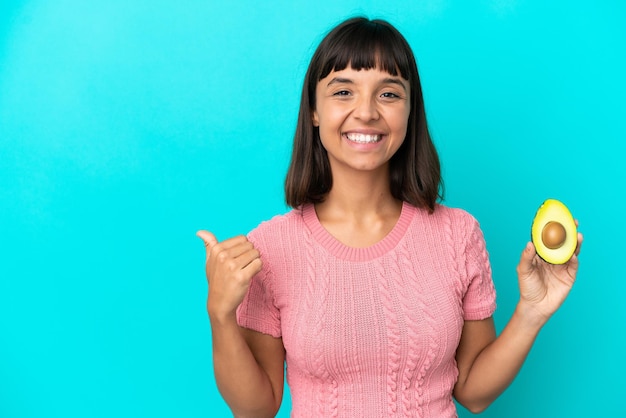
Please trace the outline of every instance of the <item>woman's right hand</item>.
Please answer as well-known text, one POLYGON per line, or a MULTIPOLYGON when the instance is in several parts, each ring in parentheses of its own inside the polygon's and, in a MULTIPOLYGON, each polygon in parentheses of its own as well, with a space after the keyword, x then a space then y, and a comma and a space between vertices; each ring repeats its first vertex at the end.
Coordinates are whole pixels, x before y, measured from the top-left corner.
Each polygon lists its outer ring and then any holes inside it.
POLYGON ((211 232, 203 230, 197 232, 197 236, 203 240, 206 248, 206 274, 208 282, 208 289, 207 310, 212 320, 222 321, 234 319, 237 307, 241 304, 246 294, 253 276, 261 270, 262 264, 259 253, 245 236, 238 236, 219 242, 211 232))

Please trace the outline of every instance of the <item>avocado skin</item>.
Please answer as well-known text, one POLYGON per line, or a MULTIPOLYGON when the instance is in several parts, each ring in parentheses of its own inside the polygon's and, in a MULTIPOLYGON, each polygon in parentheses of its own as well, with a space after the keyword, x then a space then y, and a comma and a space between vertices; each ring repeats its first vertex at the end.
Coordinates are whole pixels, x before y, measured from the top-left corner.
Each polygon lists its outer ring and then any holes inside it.
POLYGON ((554 199, 546 199, 539 208, 536 213, 531 228, 531 240, 535 247, 537 255, 547 263, 555 265, 565 264, 571 257, 574 253, 577 245, 577 230, 575 222, 568 208, 561 201, 554 199), (560 248, 553 250, 546 247, 541 239, 541 233, 545 225, 551 221, 555 221, 561 223, 564 227, 566 231, 566 240, 560 248))

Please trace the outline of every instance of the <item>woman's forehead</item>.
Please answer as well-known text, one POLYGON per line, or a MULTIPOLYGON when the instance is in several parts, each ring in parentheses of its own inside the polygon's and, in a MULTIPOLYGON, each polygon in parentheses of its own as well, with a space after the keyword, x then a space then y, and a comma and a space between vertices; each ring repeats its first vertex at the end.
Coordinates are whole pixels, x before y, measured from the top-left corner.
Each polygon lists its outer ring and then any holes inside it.
POLYGON ((400 78, 408 82, 409 81, 407 78, 403 77, 401 72, 396 65, 395 71, 390 71, 382 66, 378 65, 371 67, 355 67, 350 63, 343 68, 334 68, 330 70, 327 74, 322 74, 320 80, 327 78, 334 74, 348 73, 361 74, 369 73, 370 74, 376 74, 384 78, 400 78))

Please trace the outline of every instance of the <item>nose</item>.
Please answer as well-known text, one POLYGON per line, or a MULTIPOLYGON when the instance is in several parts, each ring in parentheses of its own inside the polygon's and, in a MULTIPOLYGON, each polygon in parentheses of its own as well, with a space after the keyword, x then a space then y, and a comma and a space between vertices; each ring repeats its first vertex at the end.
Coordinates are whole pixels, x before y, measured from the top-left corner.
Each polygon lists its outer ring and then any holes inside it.
POLYGON ((359 99, 356 104, 354 111, 354 116, 359 119, 365 121, 376 120, 379 118, 379 114, 375 98, 364 96, 359 99))

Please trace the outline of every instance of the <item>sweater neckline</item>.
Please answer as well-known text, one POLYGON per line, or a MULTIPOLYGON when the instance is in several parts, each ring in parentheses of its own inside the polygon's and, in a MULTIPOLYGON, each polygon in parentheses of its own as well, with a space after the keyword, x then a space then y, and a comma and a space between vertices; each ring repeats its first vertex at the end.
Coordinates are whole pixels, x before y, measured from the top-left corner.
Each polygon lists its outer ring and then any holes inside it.
POLYGON ((403 202, 400 215, 392 230, 382 239, 371 246, 359 248, 347 246, 336 238, 325 229, 319 220, 313 204, 305 204, 302 208, 302 214, 304 222, 315 240, 330 253, 339 258, 350 261, 369 261, 384 255, 395 247, 405 234, 417 210, 416 208, 406 202, 403 202))

